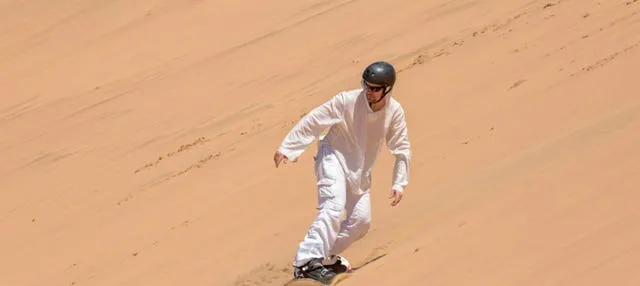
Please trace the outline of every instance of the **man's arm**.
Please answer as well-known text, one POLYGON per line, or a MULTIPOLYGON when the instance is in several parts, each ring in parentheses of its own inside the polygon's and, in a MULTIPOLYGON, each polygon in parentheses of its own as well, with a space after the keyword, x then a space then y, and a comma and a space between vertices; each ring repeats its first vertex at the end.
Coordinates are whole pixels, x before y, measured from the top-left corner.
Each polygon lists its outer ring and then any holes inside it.
POLYGON ((305 150, 320 134, 323 130, 343 120, 344 95, 339 93, 321 105, 315 108, 305 115, 300 120, 290 131, 284 139, 278 149, 279 152, 286 156, 288 160, 295 161, 305 150))
POLYGON ((395 162, 392 175, 393 176, 392 183, 392 190, 394 191, 403 192, 409 181, 409 170, 411 158, 411 146, 408 136, 408 132, 404 110, 400 107, 393 116, 390 123, 389 130, 387 133, 387 145, 390 151, 395 157, 395 162))

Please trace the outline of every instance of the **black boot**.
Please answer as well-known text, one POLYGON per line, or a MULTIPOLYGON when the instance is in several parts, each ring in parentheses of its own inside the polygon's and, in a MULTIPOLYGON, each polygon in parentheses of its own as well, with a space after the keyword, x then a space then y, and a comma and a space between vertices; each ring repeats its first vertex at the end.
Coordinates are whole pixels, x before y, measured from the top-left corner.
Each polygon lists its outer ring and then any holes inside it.
POLYGON ((325 267, 329 269, 337 275, 338 274, 352 271, 350 263, 343 257, 339 255, 332 255, 328 260, 332 262, 325 262, 325 267))
POLYGON ((325 267, 322 263, 323 258, 314 258, 301 267, 294 267, 294 278, 308 278, 313 279, 325 284, 329 284, 336 274, 329 268, 325 267))

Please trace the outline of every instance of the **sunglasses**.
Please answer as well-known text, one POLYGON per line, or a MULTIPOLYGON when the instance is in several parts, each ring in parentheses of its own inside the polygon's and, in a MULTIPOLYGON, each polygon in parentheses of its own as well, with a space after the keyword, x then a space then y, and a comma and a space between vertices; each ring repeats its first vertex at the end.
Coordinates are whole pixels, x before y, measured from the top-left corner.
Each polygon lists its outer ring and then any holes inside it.
POLYGON ((373 86, 365 82, 366 87, 370 90, 374 92, 377 92, 382 90, 383 88, 384 90, 384 86, 373 86))

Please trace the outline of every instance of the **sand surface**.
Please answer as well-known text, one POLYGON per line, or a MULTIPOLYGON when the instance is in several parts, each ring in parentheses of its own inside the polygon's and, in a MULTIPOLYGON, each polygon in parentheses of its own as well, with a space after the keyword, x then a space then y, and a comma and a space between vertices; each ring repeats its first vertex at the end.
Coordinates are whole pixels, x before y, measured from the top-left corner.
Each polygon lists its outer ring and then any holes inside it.
POLYGON ((0 286, 278 285, 291 278, 290 262, 315 213, 316 196, 312 166, 315 144, 294 164, 274 169, 273 152, 299 117, 341 90, 358 87, 361 70, 373 60, 388 60, 400 70, 394 95, 406 109, 413 154, 410 184, 399 207, 388 205, 393 157, 384 149, 374 170, 373 225, 369 234, 344 253, 355 264, 373 261, 340 285, 538 285, 640 285, 640 0, 538 0, 258 1, 150 0, 125 1, 35 1, 0 0, 0 286))

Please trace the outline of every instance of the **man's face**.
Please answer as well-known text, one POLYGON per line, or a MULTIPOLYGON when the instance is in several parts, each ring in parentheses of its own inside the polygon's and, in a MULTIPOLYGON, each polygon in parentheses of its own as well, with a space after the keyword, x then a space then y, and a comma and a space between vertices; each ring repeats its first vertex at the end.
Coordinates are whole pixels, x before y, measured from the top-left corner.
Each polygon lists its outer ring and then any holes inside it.
POLYGON ((369 83, 365 81, 364 83, 364 87, 366 94, 368 102, 371 103, 377 102, 383 95, 384 89, 385 88, 380 85, 374 84, 369 83))

